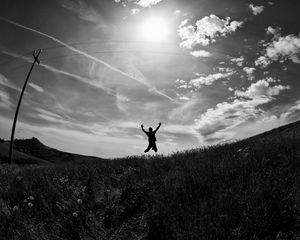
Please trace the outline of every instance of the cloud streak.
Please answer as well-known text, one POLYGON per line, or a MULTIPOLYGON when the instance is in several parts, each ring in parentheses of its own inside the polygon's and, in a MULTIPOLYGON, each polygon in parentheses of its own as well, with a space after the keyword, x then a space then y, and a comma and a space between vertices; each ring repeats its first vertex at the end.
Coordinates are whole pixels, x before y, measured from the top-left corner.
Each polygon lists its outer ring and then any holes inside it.
POLYGON ((13 105, 10 98, 10 96, 0 85, 0 108, 3 108, 9 110, 11 109, 13 105))
POLYGON ((230 69, 225 69, 226 72, 224 73, 217 73, 206 75, 201 75, 198 77, 189 81, 188 83, 184 80, 177 80, 176 82, 180 84, 181 85, 177 88, 182 88, 187 89, 185 88, 191 89, 189 88, 199 89, 204 85, 208 86, 213 84, 216 81, 220 79, 224 79, 228 78, 234 74, 235 74, 235 71, 230 69))
POLYGON ((205 76, 201 76, 198 78, 190 80, 190 84, 194 87, 198 89, 200 89, 202 85, 211 85, 216 81, 220 79, 224 79, 229 77, 233 75, 235 73, 233 72, 230 72, 226 73, 218 73, 212 74, 205 76))
POLYGON ((62 7, 70 11, 74 12, 78 15, 80 19, 97 24, 99 24, 101 21, 102 20, 99 14, 85 2, 83 1, 78 0, 74 1, 66 0, 58 0, 62 7))
MULTIPOLYGON (((84 77, 71 73, 58 69, 46 64, 40 63, 39 66, 45 69, 54 73, 59 74, 70 77, 79 81, 90 85, 101 89, 105 91, 109 94, 114 95, 113 90, 103 86, 98 83, 92 82, 91 79, 84 77)), ((32 59, 25 57, 21 55, 6 51, 2 51, 2 53, 6 54, 13 57, 16 57, 30 63, 32 62, 32 59)))
POLYGON ((116 72, 130 79, 140 83, 147 86, 151 91, 168 99, 174 102, 176 102, 176 100, 165 94, 156 89, 155 87, 148 83, 145 83, 144 81, 134 77, 125 72, 110 64, 85 52, 73 47, 70 45, 54 37, 42 32, 32 28, 23 25, 8 19, 0 16, 0 20, 4 21, 13 25, 29 31, 33 32, 50 39, 62 45, 68 49, 98 63, 99 63, 116 72))
POLYGON ((8 87, 17 91, 21 91, 21 89, 20 88, 16 86, 17 85, 7 79, 5 76, 0 73, 0 85, 4 85, 2 86, 8 87))
POLYGON ((28 83, 29 86, 38 92, 43 93, 44 91, 44 89, 36 84, 32 83, 28 83))

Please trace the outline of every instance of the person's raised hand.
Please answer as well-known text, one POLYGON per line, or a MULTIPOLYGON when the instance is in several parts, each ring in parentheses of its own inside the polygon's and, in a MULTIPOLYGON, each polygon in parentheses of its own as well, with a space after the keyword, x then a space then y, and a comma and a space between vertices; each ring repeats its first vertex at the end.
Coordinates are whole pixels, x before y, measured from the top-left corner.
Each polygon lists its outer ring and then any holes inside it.
POLYGON ((143 124, 141 124, 142 129, 143 128, 143 124))
POLYGON ((161 125, 161 122, 159 122, 159 125, 161 125))

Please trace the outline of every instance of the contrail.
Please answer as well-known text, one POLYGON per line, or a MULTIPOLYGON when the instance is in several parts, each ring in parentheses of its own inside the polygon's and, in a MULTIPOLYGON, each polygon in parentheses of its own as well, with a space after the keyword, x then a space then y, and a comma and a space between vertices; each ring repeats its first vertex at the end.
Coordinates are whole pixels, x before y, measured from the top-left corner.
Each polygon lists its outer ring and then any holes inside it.
MULTIPOLYGON (((46 64, 41 63, 38 65, 49 71, 59 74, 74 78, 75 79, 79 81, 90 85, 101 89, 105 91, 109 94, 116 96, 112 89, 107 88, 99 84, 92 82, 91 79, 84 77, 71 73, 58 69, 46 64)), ((32 59, 28 57, 22 56, 21 55, 6 51, 0 51, 3 53, 13 57, 16 57, 30 63, 32 62, 32 59)))
POLYGON ((172 101, 177 103, 178 102, 169 96, 161 92, 154 87, 149 84, 144 82, 139 79, 134 77, 123 71, 100 59, 93 56, 78 49, 73 47, 66 43, 54 37, 42 32, 32 28, 23 25, 8 19, 0 16, 0 20, 2 20, 6 22, 19 27, 33 32, 43 36, 52 40, 64 46, 70 50, 86 57, 96 62, 101 64, 114 71, 120 73, 120 74, 140 83, 147 86, 152 91, 172 101))

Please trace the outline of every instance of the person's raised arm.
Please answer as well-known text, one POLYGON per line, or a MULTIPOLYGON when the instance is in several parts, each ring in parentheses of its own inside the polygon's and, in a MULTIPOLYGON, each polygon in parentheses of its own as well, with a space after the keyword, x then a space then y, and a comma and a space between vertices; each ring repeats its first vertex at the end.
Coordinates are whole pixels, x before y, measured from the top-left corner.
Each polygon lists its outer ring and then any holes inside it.
POLYGON ((143 124, 141 124, 141 128, 144 133, 146 133, 146 131, 144 129, 143 124))
POLYGON ((160 128, 161 124, 161 121, 158 126, 155 130, 155 132, 160 128))

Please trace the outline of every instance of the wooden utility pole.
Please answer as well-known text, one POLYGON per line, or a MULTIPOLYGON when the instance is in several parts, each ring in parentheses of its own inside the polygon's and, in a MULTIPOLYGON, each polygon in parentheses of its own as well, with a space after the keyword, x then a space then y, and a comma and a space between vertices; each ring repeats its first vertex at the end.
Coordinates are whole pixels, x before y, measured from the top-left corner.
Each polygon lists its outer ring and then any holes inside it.
POLYGON ((39 59, 38 59, 41 52, 41 50, 40 49, 36 55, 36 51, 33 52, 34 61, 33 62, 27 76, 21 92, 16 110, 14 118, 14 120, 12 128, 10 144, 9 155, 9 164, 11 164, 13 159, 13 145, 15 129, 18 115, 19 110, 24 92, 28 81, 32 71, 35 64, 36 63, 40 63, 39 59))

